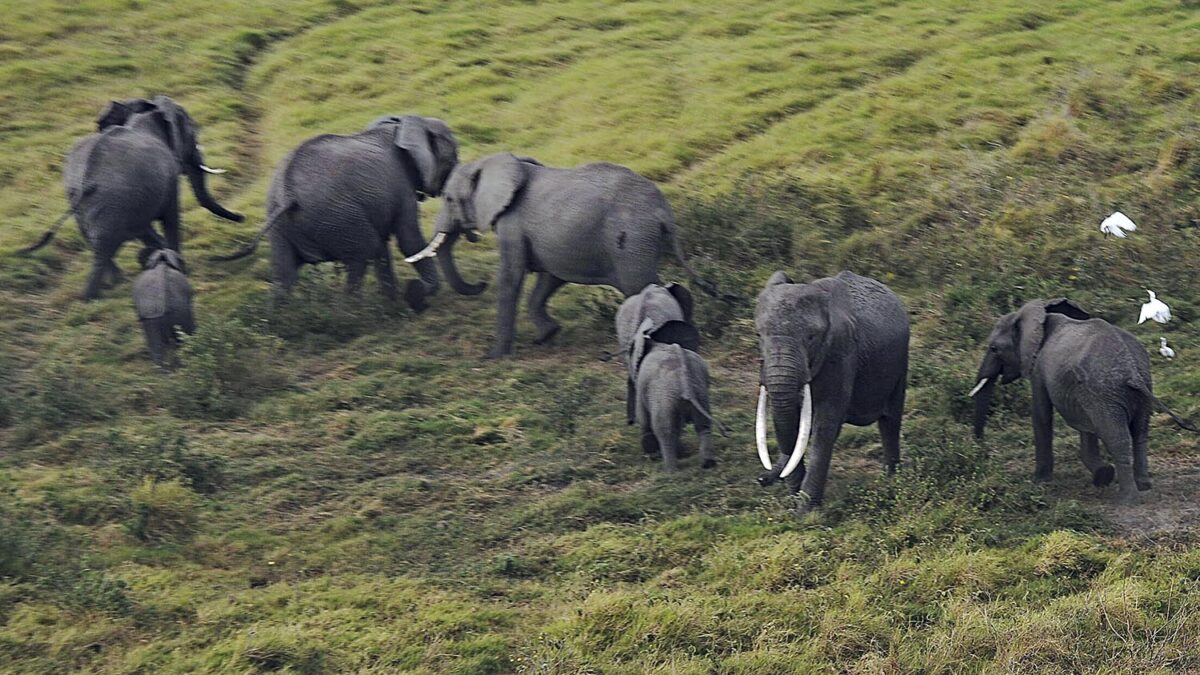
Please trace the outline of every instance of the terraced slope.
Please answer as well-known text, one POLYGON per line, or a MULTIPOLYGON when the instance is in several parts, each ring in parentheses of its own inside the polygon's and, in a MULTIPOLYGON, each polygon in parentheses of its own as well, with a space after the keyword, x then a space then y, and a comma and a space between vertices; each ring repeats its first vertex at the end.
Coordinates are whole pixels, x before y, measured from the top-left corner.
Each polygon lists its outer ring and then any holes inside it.
MULTIPOLYGON (((1165 334, 1180 356, 1153 362, 1158 394, 1184 413, 1197 413, 1200 288, 1195 282, 1200 174, 1200 12, 1193 2, 768 2, 324 2, 81 1, 0 6, 0 489, 0 670, 140 672, 961 672, 1200 669, 1197 439, 1156 418, 1150 459, 1157 486, 1137 508, 1115 510, 1073 459, 1076 436, 1060 424, 1058 478, 1034 485, 1027 396, 1016 384, 1003 392, 986 443, 970 441, 968 388, 992 318, 1031 297, 1068 295, 1152 345, 1165 334), (355 131, 378 114, 411 111, 447 119, 469 158, 511 149, 563 166, 601 158, 629 165, 662 183, 673 202, 691 255, 706 275, 749 297, 779 267, 803 279, 849 268, 888 280, 909 305, 916 330, 902 473, 890 482, 879 475, 876 431, 847 428, 840 441, 826 510, 796 522, 782 493, 756 488, 751 428, 757 364, 751 305, 700 300, 717 413, 734 431, 718 444, 719 468, 664 476, 623 422, 621 367, 595 358, 613 345, 614 291, 567 287, 553 305, 565 328, 551 347, 533 347, 523 323, 514 360, 484 362, 495 298, 439 296, 421 317, 376 300, 372 282, 361 302, 344 301, 335 269, 308 270, 297 300, 284 311, 269 306, 266 256, 222 267, 202 259, 242 244, 261 223, 266 182, 276 161, 310 134, 355 131), (108 99, 168 92, 197 118, 210 162, 231 170, 212 184, 225 203, 249 214, 245 225, 215 221, 186 197, 184 223, 202 327, 174 374, 158 374, 147 360, 124 284, 88 306, 78 301, 89 257, 71 227, 34 257, 13 256, 62 213, 61 158, 108 99), (1157 290, 1177 315, 1167 327, 1133 325, 1145 288, 1157 290), (1096 225, 1117 207, 1140 224, 1129 241, 1102 240, 1096 225)), ((491 275, 497 259, 489 242, 459 246, 469 276, 491 275)), ((119 260, 133 270, 133 246, 119 260)))

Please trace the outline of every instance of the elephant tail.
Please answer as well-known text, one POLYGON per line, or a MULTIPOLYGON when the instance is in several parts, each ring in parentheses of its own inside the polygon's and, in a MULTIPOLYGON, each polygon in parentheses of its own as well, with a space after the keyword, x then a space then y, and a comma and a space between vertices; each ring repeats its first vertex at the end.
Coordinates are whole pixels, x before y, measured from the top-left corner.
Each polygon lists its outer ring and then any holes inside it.
POLYGON ((63 223, 74 214, 80 200, 95 191, 95 186, 89 186, 82 191, 78 198, 71 201, 67 209, 56 221, 42 236, 39 240, 30 246, 17 250, 18 255, 26 255, 35 251, 45 246, 52 240, 63 223))
POLYGON ((727 302, 734 302, 745 301, 743 297, 733 294, 723 293, 714 282, 700 277, 687 260, 684 253, 681 241, 674 225, 668 221, 664 221, 661 226, 665 235, 671 242, 672 251, 676 260, 686 273, 693 283, 711 297, 727 302))
POLYGON ((1200 433, 1200 427, 1197 427, 1194 422, 1182 418, 1172 410, 1156 396, 1154 395, 1146 385, 1140 382, 1131 382, 1129 386, 1145 395, 1149 401, 1153 402, 1160 410, 1168 415, 1177 425, 1186 430, 1195 433, 1200 433))
POLYGON ((262 238, 284 217, 296 208, 296 202, 290 202, 268 215, 267 222, 257 233, 251 242, 231 254, 210 257, 208 260, 212 262, 226 262, 240 259, 248 256, 255 252, 262 238))
POLYGON ((718 420, 713 417, 707 407, 700 402, 691 384, 692 380, 690 361, 685 350, 678 344, 669 345, 676 357, 680 360, 681 366, 678 370, 682 397, 686 401, 697 411, 717 427, 722 436, 727 438, 729 434, 728 428, 718 420))

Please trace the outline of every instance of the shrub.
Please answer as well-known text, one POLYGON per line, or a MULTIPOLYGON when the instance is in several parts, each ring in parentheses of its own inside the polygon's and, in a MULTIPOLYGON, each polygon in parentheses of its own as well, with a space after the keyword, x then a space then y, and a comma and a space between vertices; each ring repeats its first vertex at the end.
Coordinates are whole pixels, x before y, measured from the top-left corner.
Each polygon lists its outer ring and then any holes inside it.
POLYGON ((183 366, 169 376, 166 395, 167 406, 175 414, 188 417, 227 419, 239 415, 247 405, 266 393, 286 386, 287 378, 276 362, 282 346, 278 339, 255 332, 238 320, 213 320, 201 327, 195 335, 185 338, 180 353, 183 366))
POLYGON ((133 491, 130 497, 134 518, 129 527, 131 533, 140 540, 157 542, 187 540, 194 533, 197 519, 195 511, 198 504, 196 495, 176 479, 160 482, 147 475, 138 488, 133 491))
POLYGON ((117 431, 109 431, 108 443, 116 474, 137 477, 149 477, 159 481, 177 479, 199 494, 210 494, 217 491, 224 483, 226 462, 222 457, 189 449, 187 439, 182 429, 163 424, 150 427, 145 437, 132 439, 117 431))
POLYGON ((77 355, 65 356, 46 353, 32 370, 25 380, 23 409, 28 423, 39 428, 59 428, 70 422, 102 420, 111 416, 113 397, 106 394, 103 383, 107 379, 94 377, 85 367, 77 355))

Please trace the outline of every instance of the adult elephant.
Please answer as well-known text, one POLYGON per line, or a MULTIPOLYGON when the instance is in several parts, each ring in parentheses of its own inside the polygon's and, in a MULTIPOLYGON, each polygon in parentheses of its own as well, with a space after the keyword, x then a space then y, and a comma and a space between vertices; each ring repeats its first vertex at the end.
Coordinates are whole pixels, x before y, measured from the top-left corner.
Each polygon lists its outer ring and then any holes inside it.
POLYGON ((73 214, 93 254, 93 265, 83 296, 86 301, 98 297, 107 276, 114 284, 122 275, 113 258, 125 242, 137 238, 152 248, 181 249, 178 178, 181 173, 187 176, 199 204, 220 217, 240 223, 243 217, 222 207, 207 191, 205 173, 222 173, 206 166, 197 138, 198 126, 187 112, 168 97, 158 96, 151 100, 137 99, 111 102, 97 119, 98 132, 78 141, 68 155, 64 175, 69 210, 37 243, 23 251, 28 253, 47 244, 67 217, 73 214), (152 222, 161 221, 165 240, 153 229, 152 222))
MULTIPOLYGON (((448 175, 457 163, 458 143, 446 124, 440 119, 415 116, 384 116, 372 121, 364 131, 351 135, 323 134, 307 140, 285 158, 275 173, 268 192, 266 224, 246 248, 217 260, 232 260, 252 254, 264 234, 270 232, 273 281, 279 293, 285 296, 296 282, 300 265, 339 260, 347 266, 347 292, 358 294, 368 263, 373 262, 383 295, 392 300, 397 294, 389 242, 393 236, 404 255, 417 254, 425 245, 419 226, 418 200, 440 195, 448 175)), ((406 300, 416 311, 426 307, 425 298, 437 291, 439 280, 433 261, 416 264, 420 280, 411 280, 405 289, 406 300)))
POLYGON ((1036 453, 1035 480, 1049 480, 1053 474, 1053 413, 1057 409, 1070 426, 1080 433, 1079 455, 1097 487, 1110 484, 1115 477, 1119 483, 1118 501, 1125 503, 1135 500, 1137 492, 1152 488, 1147 459, 1149 422, 1153 407, 1159 405, 1183 427, 1196 430, 1164 407, 1153 394, 1149 355, 1133 335, 1089 314, 1068 299, 1030 300, 1022 308, 998 319, 988 339, 988 348, 978 371, 978 383, 971 393, 975 398, 975 435, 982 438, 997 380, 1005 384, 1026 376, 1032 389, 1032 416, 1036 453), (1100 457, 1098 441, 1103 441, 1117 468, 1100 457))
POLYGON ((458 166, 447 180, 444 205, 437 219, 435 236, 427 248, 406 260, 416 262, 436 255, 450 284, 459 294, 478 295, 486 285, 464 283, 453 260, 453 245, 461 234, 473 240, 481 229, 491 228, 497 235, 501 259, 498 275, 498 315, 495 341, 488 356, 497 357, 511 354, 519 293, 528 271, 539 275, 528 301, 528 312, 538 331, 535 342, 541 344, 552 338, 561 326, 547 314, 546 303, 565 282, 614 286, 627 297, 660 280, 657 271, 660 258, 669 247, 690 276, 703 287, 683 258, 670 206, 653 182, 624 167, 602 161, 568 169, 548 167, 533 159, 502 153, 458 166))
POLYGON ((844 423, 863 426, 878 422, 885 466, 891 475, 899 462, 899 442, 906 387, 910 322, 900 299, 883 283, 844 270, 835 277, 819 279, 809 284, 795 284, 781 271, 772 275, 758 297, 755 318, 762 356, 761 384, 756 422, 756 439, 759 455, 766 470, 757 480, 765 486, 785 477, 792 492, 800 495, 798 510, 801 514, 822 503, 833 446, 844 423), (772 464, 767 447, 766 426, 768 399, 774 418, 774 430, 779 447, 778 459, 772 464), (806 466, 805 454, 810 445, 811 466, 806 466))

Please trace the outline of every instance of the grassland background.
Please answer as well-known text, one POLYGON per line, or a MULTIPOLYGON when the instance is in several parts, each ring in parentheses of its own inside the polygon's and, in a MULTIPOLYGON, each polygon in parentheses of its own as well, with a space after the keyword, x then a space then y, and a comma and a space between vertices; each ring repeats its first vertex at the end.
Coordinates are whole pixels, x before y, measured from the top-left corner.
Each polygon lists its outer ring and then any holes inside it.
MULTIPOLYGON (((1194 1, 1066 2, 451 2, 108 0, 0 3, 0 569, 0 669, 12 672, 615 672, 708 673, 1200 670, 1197 440, 1156 417, 1150 459, 1157 486, 1136 509, 1114 510, 1074 459, 1075 436, 1060 423, 1057 479, 1032 485, 1032 441, 1022 385, 1004 390, 986 442, 970 441, 968 388, 992 318, 1034 296, 1068 295, 1152 345, 1167 335, 1180 358, 1153 361, 1157 393, 1184 413, 1197 413, 1200 288, 1195 282, 1200 211, 1200 7, 1194 1), (495 298, 440 295, 423 316, 380 304, 370 283, 361 304, 343 301, 333 269, 310 269, 289 314, 269 307, 266 256, 222 267, 201 258, 240 245, 259 224, 270 169, 294 144, 318 132, 350 132, 391 111, 442 116, 458 134, 464 159, 511 149, 563 166, 601 158, 626 164, 661 182, 675 206, 688 250, 704 273, 749 296, 777 267, 804 279, 848 268, 885 279, 904 297, 916 326, 901 473, 890 482, 879 475, 876 430, 847 428, 838 446, 826 510, 797 522, 783 493, 755 488, 752 424, 756 358, 750 308, 700 299, 717 414, 734 432, 718 444, 720 467, 664 476, 623 422, 621 367, 595 359, 612 345, 613 290, 567 287, 552 304, 565 329, 552 347, 534 348, 522 322, 515 360, 485 362, 495 298), (14 256, 62 212, 61 159, 109 99, 169 93, 199 120, 209 162, 231 170, 211 183, 225 203, 249 214, 244 225, 217 221, 185 198, 185 252, 192 256, 201 333, 185 347, 183 368, 165 376, 149 365, 124 284, 91 305, 78 302, 89 256, 70 226, 33 258, 14 256), (1177 315, 1169 326, 1133 326, 1144 288, 1157 289, 1177 315), (1117 207, 1140 224, 1129 241, 1102 240, 1095 225, 1117 207)), ((458 247, 468 277, 491 276, 497 259, 489 242, 458 247)), ((119 260, 133 271, 133 246, 119 260)))

